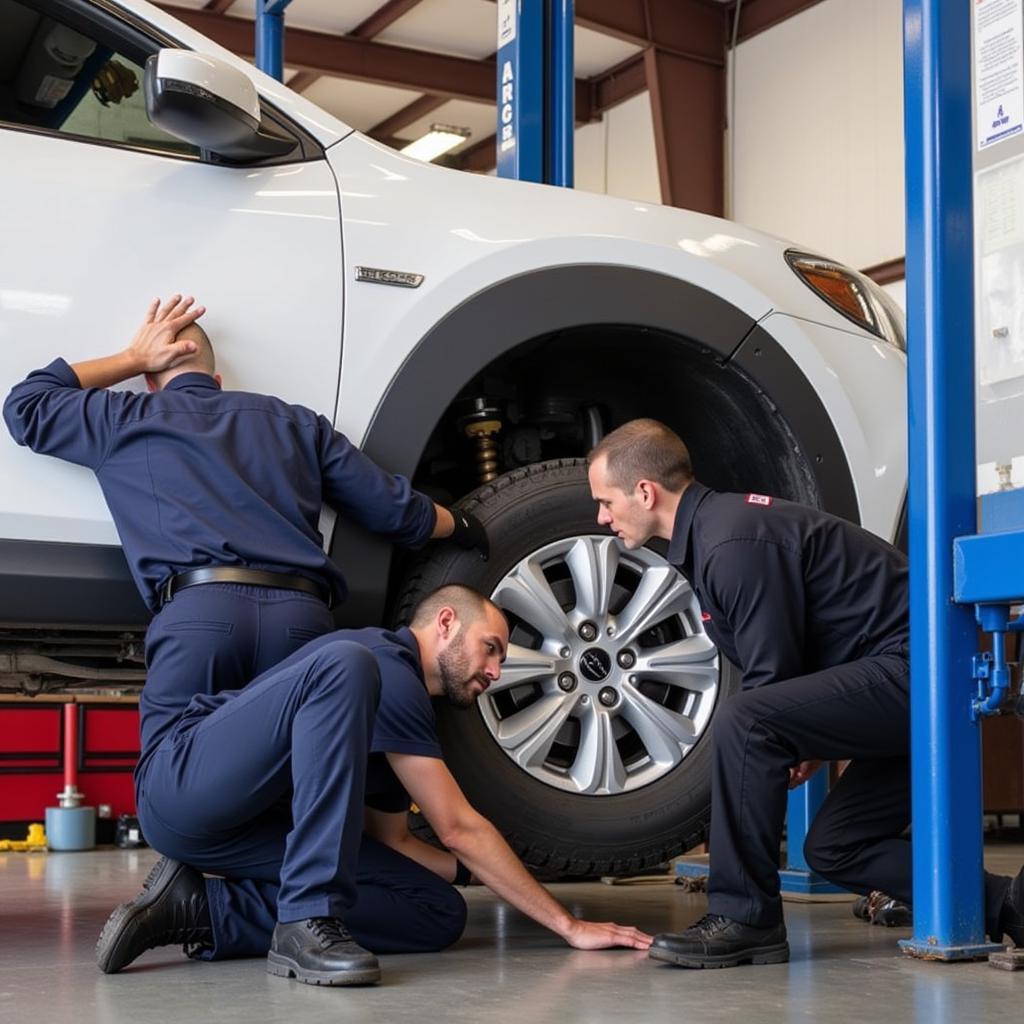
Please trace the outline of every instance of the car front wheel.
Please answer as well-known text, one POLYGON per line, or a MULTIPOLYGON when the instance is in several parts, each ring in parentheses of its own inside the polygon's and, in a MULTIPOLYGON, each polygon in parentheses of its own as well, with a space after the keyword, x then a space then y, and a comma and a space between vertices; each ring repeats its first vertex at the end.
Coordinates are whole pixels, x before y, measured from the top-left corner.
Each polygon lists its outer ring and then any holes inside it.
POLYGON ((438 707, 438 726, 447 762, 471 803, 494 823, 528 865, 549 874, 623 874, 663 861, 703 841, 709 818, 710 784, 709 726, 719 700, 739 688, 739 672, 719 654, 702 629, 699 603, 685 579, 651 546, 630 551, 597 525, 583 460, 558 460, 511 472, 474 492, 462 504, 487 527, 493 553, 489 562, 449 545, 436 545, 410 572, 398 602, 399 618, 407 618, 418 599, 444 583, 463 582, 491 596, 509 620, 510 645, 501 676, 469 710, 438 707))

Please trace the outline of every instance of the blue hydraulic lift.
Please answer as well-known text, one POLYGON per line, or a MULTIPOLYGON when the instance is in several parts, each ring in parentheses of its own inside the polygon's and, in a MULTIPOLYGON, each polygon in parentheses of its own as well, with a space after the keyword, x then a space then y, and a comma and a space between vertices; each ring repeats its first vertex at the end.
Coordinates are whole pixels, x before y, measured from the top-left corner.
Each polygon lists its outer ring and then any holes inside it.
POLYGON ((971 5, 958 0, 904 0, 904 21, 909 399, 909 514, 911 581, 911 754, 913 815, 914 935, 900 945, 911 956, 941 960, 973 959, 1000 948, 988 944, 984 934, 980 718, 997 710, 1008 682, 1003 641, 1009 627, 1010 605, 1024 596, 1024 494, 987 496, 981 500, 983 530, 995 519, 1000 532, 977 536, 975 423, 971 25, 971 5), (993 639, 991 656, 977 655, 976 621, 993 639))

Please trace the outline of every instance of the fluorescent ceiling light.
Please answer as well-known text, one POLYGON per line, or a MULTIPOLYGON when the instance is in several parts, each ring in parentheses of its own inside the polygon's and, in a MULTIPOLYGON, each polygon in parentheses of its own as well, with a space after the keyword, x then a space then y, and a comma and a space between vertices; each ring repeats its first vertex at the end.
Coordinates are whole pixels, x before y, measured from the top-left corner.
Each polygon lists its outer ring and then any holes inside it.
POLYGON ((434 124, 425 135, 401 149, 402 153, 427 162, 433 161, 439 156, 457 146, 470 137, 471 133, 469 129, 439 124, 434 124))

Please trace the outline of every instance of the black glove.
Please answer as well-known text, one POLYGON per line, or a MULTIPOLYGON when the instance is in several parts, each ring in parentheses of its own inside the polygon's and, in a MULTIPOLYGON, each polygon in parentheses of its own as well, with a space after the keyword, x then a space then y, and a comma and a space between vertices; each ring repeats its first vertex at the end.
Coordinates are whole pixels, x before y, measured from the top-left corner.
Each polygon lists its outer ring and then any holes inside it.
POLYGON ((489 540, 485 529, 478 519, 463 510, 455 508, 448 509, 455 523, 450 539, 465 550, 478 550, 482 560, 486 561, 489 557, 490 547, 489 540))

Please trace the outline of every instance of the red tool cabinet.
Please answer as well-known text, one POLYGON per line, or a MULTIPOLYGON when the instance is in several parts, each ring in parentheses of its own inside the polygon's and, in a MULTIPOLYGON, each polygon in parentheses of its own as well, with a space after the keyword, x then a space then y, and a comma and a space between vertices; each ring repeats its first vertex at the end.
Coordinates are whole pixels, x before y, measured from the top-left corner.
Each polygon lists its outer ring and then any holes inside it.
POLYGON ((0 837, 23 838, 26 823, 43 820, 46 806, 57 806, 56 796, 63 786, 64 741, 62 723, 63 705, 74 703, 78 726, 78 785, 87 806, 109 805, 113 820, 121 813, 135 814, 132 772, 139 755, 138 706, 135 698, 70 695, 48 695, 32 698, 0 694, 0 837))

